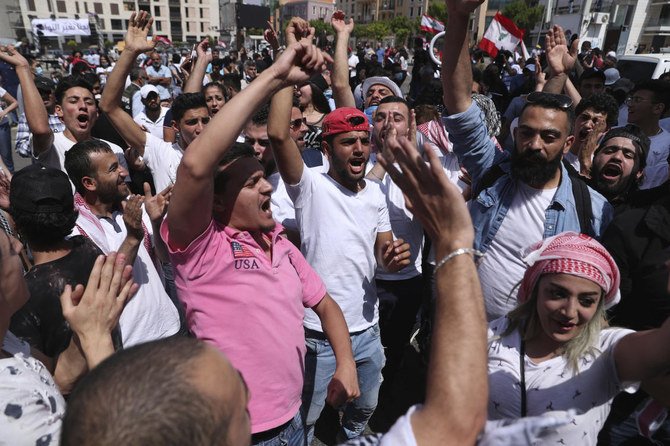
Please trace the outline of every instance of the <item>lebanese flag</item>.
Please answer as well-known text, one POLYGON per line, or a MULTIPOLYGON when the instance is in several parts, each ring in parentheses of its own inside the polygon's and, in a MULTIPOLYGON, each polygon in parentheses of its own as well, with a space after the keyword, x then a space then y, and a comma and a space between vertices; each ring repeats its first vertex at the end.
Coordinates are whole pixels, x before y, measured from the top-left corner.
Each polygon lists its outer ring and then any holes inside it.
POLYGON ((423 13, 421 21, 420 30, 431 33, 438 33, 445 30, 444 24, 438 20, 427 15, 423 13))
POLYGON ((518 28, 511 19, 504 16, 498 12, 493 19, 479 44, 479 48, 487 52, 491 57, 495 58, 500 50, 506 50, 513 52, 522 40, 524 36, 524 30, 518 28))
POLYGON ((154 35, 153 40, 157 42, 157 43, 161 43, 168 46, 172 46, 172 42, 165 36, 158 35, 154 35))

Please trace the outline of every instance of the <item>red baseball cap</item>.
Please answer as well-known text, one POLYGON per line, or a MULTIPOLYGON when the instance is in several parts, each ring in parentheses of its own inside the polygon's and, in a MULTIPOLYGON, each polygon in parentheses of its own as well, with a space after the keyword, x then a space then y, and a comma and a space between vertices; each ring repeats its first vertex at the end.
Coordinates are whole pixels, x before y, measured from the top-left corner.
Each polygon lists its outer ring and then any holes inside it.
POLYGON ((322 126, 322 136, 326 136, 349 132, 352 131, 369 131, 370 129, 367 117, 363 112, 355 108, 349 107, 341 107, 343 108, 338 108, 328 114, 324 119, 322 126))

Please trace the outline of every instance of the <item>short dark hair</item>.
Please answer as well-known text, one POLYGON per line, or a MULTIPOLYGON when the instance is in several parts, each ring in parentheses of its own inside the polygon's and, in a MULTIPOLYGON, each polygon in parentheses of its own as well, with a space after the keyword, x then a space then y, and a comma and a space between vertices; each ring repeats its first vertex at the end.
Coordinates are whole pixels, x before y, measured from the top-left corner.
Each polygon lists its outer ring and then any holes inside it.
POLYGON ((144 71, 145 71, 145 69, 140 67, 134 67, 130 72, 130 79, 131 81, 135 81, 139 79, 144 71))
POLYGON ((409 113, 410 107, 408 103, 404 98, 397 96, 387 96, 380 101, 379 104, 380 105, 388 103, 400 103, 404 104, 407 108, 407 109, 409 113))
POLYGON ((93 176, 95 172, 92 166, 90 156, 93 153, 114 153, 108 143, 99 139, 93 138, 88 140, 79 142, 73 145, 65 154, 64 165, 68 175, 75 186, 75 188, 82 196, 87 192, 82 183, 83 176, 93 176))
POLYGON ((200 108, 208 108, 203 93, 182 93, 176 97, 172 104, 171 111, 173 120, 178 123, 183 117, 185 113, 189 110, 200 108))
POLYGON ((568 122, 568 132, 566 136, 571 135, 573 131, 575 118, 575 112, 573 106, 565 108, 559 98, 555 98, 550 94, 545 94, 531 103, 526 102, 523 107, 519 116, 521 117, 526 109, 531 106, 560 111, 566 114, 568 122))
POLYGON ((618 104, 614 98, 609 94, 605 93, 596 93, 587 98, 584 98, 580 101, 575 110, 575 115, 578 116, 587 109, 592 109, 598 113, 603 113, 607 115, 606 121, 608 127, 613 127, 617 125, 619 108, 618 104))
POLYGON ((654 102, 664 104, 664 112, 667 111, 670 106, 670 82, 657 79, 648 79, 637 83, 630 93, 631 95, 636 92, 643 90, 651 91, 654 98, 654 102))
POLYGON ((70 75, 61 79, 58 83, 55 90, 55 96, 57 104, 62 104, 66 91, 72 88, 79 87, 87 89, 93 95, 92 86, 86 79, 81 76, 74 75, 70 75))
POLYGON ((120 444, 134 446, 153 444, 168 445, 189 445, 202 446, 220 443, 226 437, 230 422, 227 409, 217 405, 188 379, 194 372, 194 362, 205 353, 206 344, 195 339, 183 337, 172 337, 135 346, 120 351, 109 357, 82 379, 68 401, 68 409, 63 421, 61 441, 62 445, 93 445, 108 446, 120 444))
POLYGON ((601 71, 596 69, 586 69, 579 78, 579 81, 580 85, 583 80, 595 78, 596 79, 602 80, 603 84, 605 83, 606 78, 605 73, 601 71))
POLYGON ((224 86, 227 87, 232 88, 234 91, 239 92, 241 91, 241 79, 239 75, 235 73, 228 73, 223 75, 222 80, 224 86))
POLYGON ((60 213, 28 213, 18 209, 11 209, 11 214, 16 224, 17 229, 24 240, 29 245, 33 247, 49 247, 64 240, 71 232, 75 225, 78 215, 78 211, 74 208, 60 213))
POLYGON ((251 123, 257 126, 266 126, 268 122, 270 106, 270 104, 266 102, 257 110, 251 118, 251 123))
MULTIPOLYGON (((242 158, 255 158, 255 149, 249 144, 236 142, 231 147, 224 155, 219 164, 220 167, 226 166, 242 158)), ((229 179, 225 169, 217 171, 215 176, 214 187, 215 194, 219 194, 224 193, 227 180, 229 179)))
POLYGON ((634 173, 644 170, 646 166, 646 161, 650 148, 651 143, 650 140, 640 127, 634 124, 628 124, 624 126, 615 128, 606 133, 603 137, 599 145, 595 151, 594 156, 598 154, 605 146, 608 140, 618 137, 625 138, 631 140, 636 150, 636 160, 634 168, 634 173))

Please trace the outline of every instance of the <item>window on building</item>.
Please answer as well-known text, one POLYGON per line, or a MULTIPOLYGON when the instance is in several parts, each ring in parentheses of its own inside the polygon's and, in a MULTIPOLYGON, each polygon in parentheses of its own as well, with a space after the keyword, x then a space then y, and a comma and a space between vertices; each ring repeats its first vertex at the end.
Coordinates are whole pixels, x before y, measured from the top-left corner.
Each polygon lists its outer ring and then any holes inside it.
POLYGON ((316 6, 313 6, 312 13, 314 16, 316 13, 316 6))
POLYGON ((102 3, 95 2, 94 5, 94 9, 95 13, 100 14, 104 13, 103 12, 103 7, 102 3))
POLYGON ((78 14, 80 13, 80 9, 79 2, 75 2, 75 7, 77 15, 78 14))
POLYGON ((409 9, 409 16, 412 17, 413 17, 413 13, 414 9, 415 8, 411 7, 409 9))
POLYGON ((58 0, 57 3, 57 11, 60 13, 65 13, 66 11, 66 6, 65 1, 61 0, 58 0))
POLYGON ((111 29, 114 30, 123 30, 123 21, 120 19, 111 19, 111 29))
POLYGON ((186 32, 190 32, 190 22, 186 22, 186 32))
POLYGON ((159 16, 161 15, 160 10, 160 6, 154 6, 154 17, 159 16))
POLYGON ((35 4, 34 0, 27 0, 27 4, 28 10, 32 11, 36 11, 35 4))
POLYGON ((204 33, 204 24, 202 21, 200 24, 200 32, 203 33, 204 33))
POLYGON ((422 14, 421 9, 422 11, 422 7, 420 5, 418 8, 417 15, 421 15, 422 14))
MULTIPOLYGON (((88 4, 87 2, 84 2, 84 7, 85 13, 89 13, 88 4)), ((132 10, 134 10, 133 8, 132 10)))
POLYGON ((123 5, 123 10, 126 11, 135 11, 135 7, 134 3, 128 2, 124 2, 123 5))
POLYGON ((110 11, 112 15, 119 15, 119 5, 116 3, 110 3, 110 11))
POLYGON ((155 24, 156 30, 158 31, 162 31, 162 22, 160 21, 156 21, 155 24))
POLYGON ((199 10, 200 18, 204 18, 204 8, 200 8, 199 10))
POLYGON ((189 8, 184 8, 185 17, 188 18, 189 18, 189 8))

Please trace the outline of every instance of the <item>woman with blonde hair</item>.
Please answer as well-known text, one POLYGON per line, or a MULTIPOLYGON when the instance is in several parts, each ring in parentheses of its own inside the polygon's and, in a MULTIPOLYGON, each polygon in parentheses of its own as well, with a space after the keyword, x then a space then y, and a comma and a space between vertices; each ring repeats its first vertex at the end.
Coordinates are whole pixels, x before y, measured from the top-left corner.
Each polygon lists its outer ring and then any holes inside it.
POLYGON ((613 398, 621 391, 635 392, 641 381, 664 374, 670 369, 670 318, 659 329, 637 332, 626 329, 609 327, 605 311, 619 301, 619 271, 613 259, 602 245, 586 235, 568 232, 547 239, 533 247, 525 259, 529 265, 518 290, 518 306, 506 316, 489 323, 489 357, 488 361, 490 390, 488 410, 489 428, 519 418, 534 416, 568 415, 569 424, 550 429, 541 436, 542 443, 596 445, 598 433, 608 415, 613 398))

